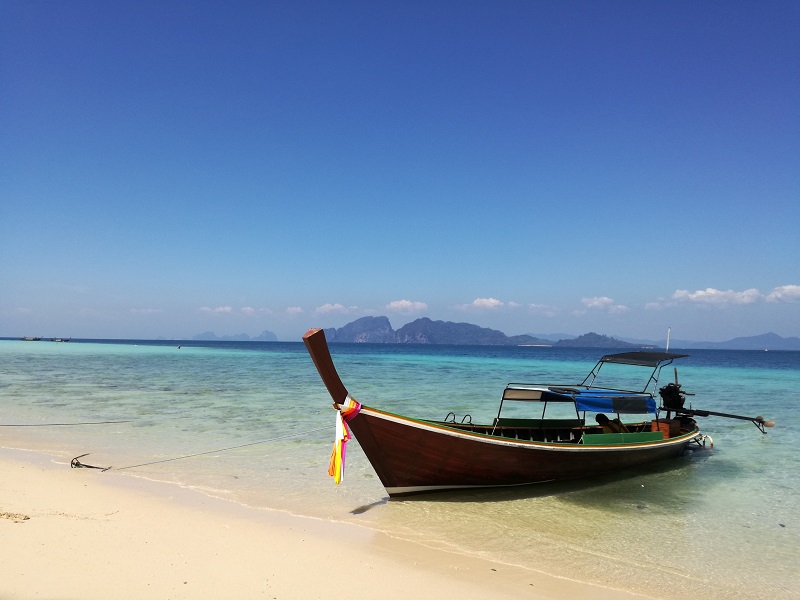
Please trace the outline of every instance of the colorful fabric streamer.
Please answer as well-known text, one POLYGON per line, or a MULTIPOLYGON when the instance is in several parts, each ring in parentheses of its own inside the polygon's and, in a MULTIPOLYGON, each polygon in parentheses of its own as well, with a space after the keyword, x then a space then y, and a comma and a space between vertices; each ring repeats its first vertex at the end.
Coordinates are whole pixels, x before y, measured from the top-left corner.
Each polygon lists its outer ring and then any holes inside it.
POLYGON ((352 436, 347 423, 358 414, 361 409, 361 404, 348 395, 346 401, 336 413, 336 428, 335 437, 328 470, 328 474, 333 477, 337 485, 343 480, 346 451, 346 445, 352 436))

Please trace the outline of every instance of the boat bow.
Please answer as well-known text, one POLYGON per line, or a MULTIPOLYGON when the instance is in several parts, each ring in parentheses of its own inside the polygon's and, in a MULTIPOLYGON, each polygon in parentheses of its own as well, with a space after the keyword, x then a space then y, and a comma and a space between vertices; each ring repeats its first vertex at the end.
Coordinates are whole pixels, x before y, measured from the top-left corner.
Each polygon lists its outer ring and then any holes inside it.
MULTIPOLYGON (((390 496, 400 496, 438 490, 512 486, 592 476, 641 466, 681 455, 689 444, 697 441, 700 434, 695 422, 689 418, 673 420, 667 432, 653 429, 649 420, 628 424, 636 430, 617 434, 605 433, 600 425, 588 424, 576 413, 576 419, 532 418, 497 418, 486 424, 460 423, 407 417, 360 405, 350 395, 336 370, 323 329, 309 329, 303 337, 303 341, 332 399, 336 414, 336 433, 329 471, 338 484, 343 475, 347 441, 354 436, 390 496)), ((571 402, 578 409, 642 415, 658 412, 650 393, 596 388, 585 383, 574 386, 541 386, 530 384, 508 385, 502 400, 571 402)))
POLYGON ((303 336, 303 341, 326 387, 334 402, 334 407, 338 410, 347 403, 349 394, 338 373, 333 362, 327 343, 324 330, 317 328, 311 328, 303 336))

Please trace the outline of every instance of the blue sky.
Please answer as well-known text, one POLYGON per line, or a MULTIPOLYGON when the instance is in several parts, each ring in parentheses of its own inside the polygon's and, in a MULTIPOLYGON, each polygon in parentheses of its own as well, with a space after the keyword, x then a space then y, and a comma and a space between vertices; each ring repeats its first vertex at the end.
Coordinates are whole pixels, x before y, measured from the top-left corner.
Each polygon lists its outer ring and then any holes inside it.
POLYGON ((338 327, 363 315, 387 315, 396 328, 418 317, 469 322, 511 333, 596 333, 641 338, 673 337, 711 341, 772 331, 785 336, 800 335, 800 9, 796 2, 183 2, 20 1, 3 2, 0 42, 0 335, 185 338, 209 329, 220 335, 272 330, 283 340, 298 340, 308 326, 338 327))

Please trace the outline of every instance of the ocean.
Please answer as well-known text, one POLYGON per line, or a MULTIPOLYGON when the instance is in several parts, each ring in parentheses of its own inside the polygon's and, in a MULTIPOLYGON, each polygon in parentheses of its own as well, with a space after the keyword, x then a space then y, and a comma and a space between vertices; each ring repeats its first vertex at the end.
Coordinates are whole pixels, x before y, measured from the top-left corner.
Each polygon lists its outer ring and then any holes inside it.
MULTIPOLYGON (((589 480, 518 488, 445 493, 391 501, 355 441, 348 446, 345 480, 338 487, 326 473, 335 425, 331 401, 302 343, 114 341, 31 342, 0 340, 0 446, 50 452, 68 464, 71 457, 86 454, 80 461, 133 476, 171 482, 246 505, 350 523, 432 547, 489 559, 569 579, 585 581, 665 599, 800 599, 800 467, 797 450, 800 435, 795 408, 800 388, 800 353, 694 350, 674 364, 695 408, 769 418, 777 423, 765 436, 748 422, 714 417, 698 419, 702 431, 712 437, 715 446, 633 474, 622 473, 589 480)), ((370 406, 422 418, 443 419, 450 411, 478 422, 492 420, 507 382, 579 383, 604 351, 589 349, 331 344, 331 350, 340 375, 354 398, 370 406)), ((673 377, 671 368, 662 375, 662 384, 673 377)))

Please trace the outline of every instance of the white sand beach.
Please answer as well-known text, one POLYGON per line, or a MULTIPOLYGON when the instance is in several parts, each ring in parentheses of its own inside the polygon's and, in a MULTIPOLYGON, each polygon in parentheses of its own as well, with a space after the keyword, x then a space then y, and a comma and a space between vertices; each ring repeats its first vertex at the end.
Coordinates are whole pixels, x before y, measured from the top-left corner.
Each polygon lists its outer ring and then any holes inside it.
POLYGON ((273 599, 314 598, 389 599, 457 597, 463 600, 475 598, 588 599, 602 600, 637 598, 631 594, 548 576, 541 573, 422 547, 356 526, 299 517, 275 511, 252 509, 170 484, 88 469, 71 469, 64 460, 21 450, 0 449, 0 598, 64 600, 147 598, 266 598, 273 599))

